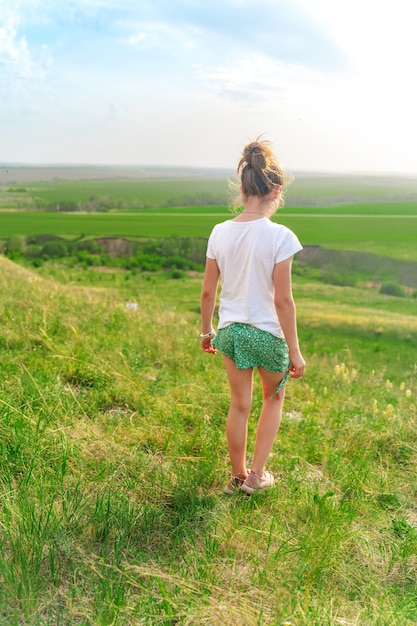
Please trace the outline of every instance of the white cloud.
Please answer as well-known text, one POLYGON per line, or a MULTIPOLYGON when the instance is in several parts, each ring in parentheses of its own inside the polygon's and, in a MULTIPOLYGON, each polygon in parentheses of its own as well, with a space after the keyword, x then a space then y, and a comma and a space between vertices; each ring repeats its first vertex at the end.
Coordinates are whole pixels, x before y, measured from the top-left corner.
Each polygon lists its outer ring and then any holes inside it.
MULTIPOLYGON (((24 30, 24 24, 26 17, 22 12, 22 3, 18 2, 14 5, 0 3, 0 8, 2 20, 0 28, 0 63, 2 78, 0 85, 0 91, 7 102, 18 96, 24 99, 26 89, 32 89, 43 80, 51 65, 52 59, 47 45, 40 43, 36 45, 31 45, 30 41, 24 30)), ((33 9, 37 2, 28 2, 27 6, 33 9)), ((30 102, 31 95, 27 94, 30 102)))
POLYGON ((164 22, 156 21, 144 21, 137 23, 119 23, 118 26, 131 34, 121 38, 121 41, 129 45, 138 50, 151 49, 151 48, 167 51, 171 56, 176 56, 182 51, 189 51, 195 48, 198 35, 196 29, 188 26, 182 27, 164 22))
POLYGON ((3 72, 12 73, 19 77, 27 77, 31 75, 33 67, 33 62, 25 36, 18 36, 18 22, 15 15, 9 13, 3 20, 3 24, 0 28, 0 64, 3 68, 3 72))
POLYGON ((151 45, 151 37, 149 33, 143 31, 140 31, 128 36, 123 41, 129 45, 137 49, 141 49, 147 46, 147 45, 151 45))
MULTIPOLYGON (((232 99, 241 106, 275 109, 284 103, 298 106, 305 101, 307 95, 312 96, 328 83, 328 78, 326 74, 318 70, 293 63, 285 63, 262 54, 256 53, 242 57, 238 55, 230 61, 217 66, 209 67, 195 67, 201 84, 218 96, 225 96, 232 99)), ((338 84, 337 78, 333 78, 334 84, 338 84)))

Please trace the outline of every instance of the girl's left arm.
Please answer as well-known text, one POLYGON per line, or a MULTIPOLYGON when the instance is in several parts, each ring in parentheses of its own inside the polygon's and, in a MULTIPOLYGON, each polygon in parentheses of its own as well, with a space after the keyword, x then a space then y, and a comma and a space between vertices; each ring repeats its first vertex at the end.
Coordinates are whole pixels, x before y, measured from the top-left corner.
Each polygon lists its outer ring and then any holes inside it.
POLYGON ((289 350, 291 377, 298 378, 304 375, 305 361, 300 350, 298 337, 296 315, 296 308, 292 292, 291 267, 292 269, 292 256, 290 258, 275 265, 274 272, 275 300, 275 305, 280 324, 287 342, 289 350))
MULTIPOLYGON (((215 259, 207 258, 203 283, 201 293, 200 307, 201 311, 201 334, 208 334, 213 330, 212 323, 214 310, 216 301, 217 291, 220 276, 220 272, 217 263, 215 259)), ((201 346, 204 351, 209 352, 213 352, 215 348, 211 346, 211 340, 214 336, 213 336, 201 339, 201 346)))

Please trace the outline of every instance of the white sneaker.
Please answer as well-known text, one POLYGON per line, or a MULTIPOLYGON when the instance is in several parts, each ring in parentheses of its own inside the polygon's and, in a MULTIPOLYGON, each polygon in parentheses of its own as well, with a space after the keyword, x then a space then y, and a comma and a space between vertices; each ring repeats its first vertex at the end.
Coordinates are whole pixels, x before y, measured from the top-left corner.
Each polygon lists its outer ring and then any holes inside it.
POLYGON ((240 489, 251 496, 255 491, 263 490, 274 486, 274 479, 273 475, 269 472, 265 471, 263 476, 259 477, 252 469, 248 476, 241 486, 240 489))

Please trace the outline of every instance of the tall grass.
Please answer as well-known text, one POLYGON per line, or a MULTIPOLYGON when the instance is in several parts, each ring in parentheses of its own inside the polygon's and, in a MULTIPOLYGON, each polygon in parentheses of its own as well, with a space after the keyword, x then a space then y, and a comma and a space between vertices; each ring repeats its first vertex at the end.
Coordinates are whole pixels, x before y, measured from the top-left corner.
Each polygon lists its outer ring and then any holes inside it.
MULTIPOLYGON (((277 488, 255 497, 221 495, 228 471, 224 424, 228 408, 228 390, 220 358, 201 353, 198 343, 198 294, 200 278, 171 281, 139 277, 112 287, 60 283, 0 258, 0 368, 0 476, 1 486, 0 529, 0 624, 205 624, 268 625, 377 624, 410 625, 417 622, 415 583, 417 571, 416 374, 415 351, 407 347, 416 331, 408 312, 396 311, 394 323, 376 338, 359 301, 348 309, 336 304, 331 318, 325 300, 332 288, 321 291, 300 284, 300 329, 309 367, 303 381, 289 383, 283 423, 269 465, 277 477, 277 488), (383 350, 374 351, 375 341, 382 342, 383 350), (138 307, 125 307, 133 298, 138 307)), ((248 431, 252 445, 261 398, 258 384, 248 431)))

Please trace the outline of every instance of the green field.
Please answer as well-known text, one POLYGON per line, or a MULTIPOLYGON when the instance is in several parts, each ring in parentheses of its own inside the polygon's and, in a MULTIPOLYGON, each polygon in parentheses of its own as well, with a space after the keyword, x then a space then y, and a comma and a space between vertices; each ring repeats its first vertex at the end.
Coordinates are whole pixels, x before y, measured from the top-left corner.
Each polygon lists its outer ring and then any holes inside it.
MULTIPOLYGON (((8 176, 11 183, 7 184, 4 176, 0 176, 0 207, 11 208, 33 204, 58 204, 66 202, 85 204, 92 198, 106 199, 110 208, 121 206, 160 207, 175 204, 179 206, 198 204, 226 204, 231 195, 228 179, 208 170, 170 171, 162 168, 152 170, 105 168, 10 168, 8 176)), ((287 205, 292 206, 332 206, 338 204, 388 202, 417 202, 417 176, 381 176, 308 174, 296 173, 293 181, 286 189, 287 205)))
MULTIPOLYGON (((9 175, 11 182, 0 185, 0 239, 14 236, 55 235, 71 238, 78 237, 164 237, 172 235, 187 237, 207 237, 214 223, 232 216, 227 206, 232 195, 228 178, 210 175, 202 170, 178 173, 161 168, 142 172, 133 168, 61 168, 11 168, 9 175), (34 182, 37 176, 46 182, 34 182), (72 212, 62 212, 66 208, 72 212)), ((417 261, 417 249, 414 243, 417 237, 417 178, 409 176, 312 175, 298 174, 286 190, 286 205, 275 218, 295 231, 304 245, 317 245, 336 250, 349 250, 374 254, 410 261, 417 261)))
POLYGON ((33 183, 26 185, 6 186, 0 187, 0 207, 6 207, 16 208, 28 206, 41 208, 47 206, 51 208, 73 204, 80 209, 94 207, 97 203, 102 204, 108 209, 123 208, 151 208, 175 205, 206 204, 218 203, 227 204, 230 197, 228 179, 209 178, 181 179, 170 178, 166 180, 88 180, 54 181, 46 183, 33 183))
POLYGON ((167 205, 173 202, 180 203, 186 203, 190 198, 203 197, 208 194, 214 197, 221 196, 227 203, 228 191, 228 184, 226 179, 210 179, 180 180, 171 179, 154 181, 150 180, 134 181, 87 181, 63 182, 46 185, 39 184, 30 186, 28 192, 31 197, 43 199, 47 202, 59 203, 65 200, 83 203, 95 196, 111 198, 116 206, 120 204, 136 204, 142 207, 167 205))
MULTIPOLYGON (((283 208, 274 218, 294 230, 304 245, 319 245, 327 248, 359 251, 411 261, 417 261, 417 218, 414 204, 392 204, 336 206, 327 214, 320 210, 293 209, 283 208)), ((1 212, 0 217, 0 239, 12 236, 23 236, 49 234, 72 238, 81 236, 90 237, 163 237, 174 235, 186 237, 207 237, 216 222, 231 218, 230 210, 224 207, 203 207, 183 209, 150 210, 127 213, 84 213, 1 212)))

